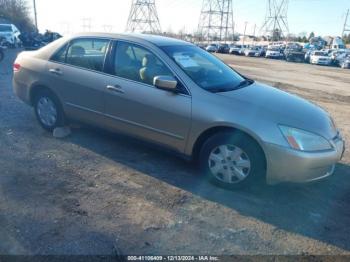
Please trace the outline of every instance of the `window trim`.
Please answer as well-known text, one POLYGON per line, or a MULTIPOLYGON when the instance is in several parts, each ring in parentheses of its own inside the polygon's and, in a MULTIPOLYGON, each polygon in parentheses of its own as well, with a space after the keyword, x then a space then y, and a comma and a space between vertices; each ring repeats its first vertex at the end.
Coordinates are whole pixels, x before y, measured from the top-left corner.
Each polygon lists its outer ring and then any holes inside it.
POLYGON ((105 72, 108 74, 114 77, 140 84, 147 86, 147 87, 156 88, 154 85, 150 85, 146 83, 118 76, 112 73, 112 67, 113 69, 115 63, 115 59, 114 58, 116 53, 117 47, 119 42, 122 42, 137 46, 144 49, 149 52, 151 53, 164 64, 167 68, 176 78, 179 83, 183 86, 183 90, 179 90, 179 95, 182 95, 191 97, 191 94, 188 87, 187 86, 177 73, 175 73, 171 66, 151 50, 147 47, 139 43, 133 41, 122 39, 113 39, 112 41, 111 48, 111 52, 109 55, 109 65, 108 72, 105 72))
POLYGON ((51 55, 49 59, 50 62, 61 64, 68 66, 77 68, 90 71, 104 74, 106 70, 106 62, 107 58, 109 55, 112 43, 113 43, 113 39, 109 38, 100 37, 96 37, 90 36, 92 37, 87 37, 83 36, 85 37, 79 37, 72 39, 71 39, 62 46, 51 55), (67 56, 69 48, 71 47, 73 43, 77 41, 78 40, 107 40, 108 43, 106 51, 104 55, 102 70, 100 71, 95 70, 67 63, 67 56), (53 60, 53 57, 62 49, 65 48, 65 53, 64 62, 61 62, 53 60))

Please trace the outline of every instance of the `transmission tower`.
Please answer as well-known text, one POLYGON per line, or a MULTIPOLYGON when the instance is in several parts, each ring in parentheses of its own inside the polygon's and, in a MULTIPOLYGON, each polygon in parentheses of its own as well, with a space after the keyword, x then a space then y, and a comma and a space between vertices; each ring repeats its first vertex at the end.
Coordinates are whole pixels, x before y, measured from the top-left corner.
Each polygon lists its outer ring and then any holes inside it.
POLYGON ((288 22, 288 10, 289 0, 267 0, 267 8, 265 20, 259 32, 265 35, 272 37, 277 35, 277 38, 280 38, 284 36, 288 35, 289 31, 288 22))
POLYGON ((347 12, 344 24, 342 35, 342 37, 344 37, 346 32, 350 32, 350 24, 348 24, 349 22, 348 23, 350 9, 348 9, 347 12))
POLYGON ((133 0, 125 32, 126 31, 129 32, 152 33, 161 33, 161 29, 155 3, 155 0, 133 0))
POLYGON ((90 18, 83 18, 82 21, 82 26, 83 32, 91 32, 92 24, 92 19, 90 18))
POLYGON ((203 4, 199 21, 198 30, 202 38, 208 42, 215 41, 226 41, 233 38, 234 29, 232 0, 203 0, 203 4))

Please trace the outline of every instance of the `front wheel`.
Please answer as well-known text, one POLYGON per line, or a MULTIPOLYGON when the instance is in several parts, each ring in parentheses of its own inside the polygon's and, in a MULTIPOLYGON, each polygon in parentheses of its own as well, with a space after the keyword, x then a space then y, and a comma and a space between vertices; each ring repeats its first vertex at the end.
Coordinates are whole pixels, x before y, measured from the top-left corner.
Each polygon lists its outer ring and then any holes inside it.
POLYGON ((37 119, 43 128, 48 131, 52 131, 58 127, 64 126, 64 115, 63 110, 61 104, 56 96, 51 92, 47 90, 43 90, 38 93, 35 97, 34 104, 34 108, 37 119))
POLYGON ((220 133, 209 138, 203 146, 199 158, 199 162, 201 171, 212 183, 225 188, 233 189, 245 187, 260 183, 264 180, 266 171, 265 170, 265 160, 263 152, 255 141, 248 136, 240 132, 232 132, 228 133, 220 133))

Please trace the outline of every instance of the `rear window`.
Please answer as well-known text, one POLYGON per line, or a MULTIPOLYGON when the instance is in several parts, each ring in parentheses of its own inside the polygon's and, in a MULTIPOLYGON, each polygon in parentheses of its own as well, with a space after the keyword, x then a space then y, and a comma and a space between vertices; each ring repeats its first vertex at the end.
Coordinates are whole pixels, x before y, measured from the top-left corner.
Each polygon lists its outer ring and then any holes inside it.
POLYGON ((71 65, 80 67, 96 71, 103 71, 104 63, 106 54, 108 47, 110 41, 106 39, 78 39, 72 41, 67 50, 66 51, 66 47, 61 48, 54 56, 52 60, 59 62, 66 63, 71 65))

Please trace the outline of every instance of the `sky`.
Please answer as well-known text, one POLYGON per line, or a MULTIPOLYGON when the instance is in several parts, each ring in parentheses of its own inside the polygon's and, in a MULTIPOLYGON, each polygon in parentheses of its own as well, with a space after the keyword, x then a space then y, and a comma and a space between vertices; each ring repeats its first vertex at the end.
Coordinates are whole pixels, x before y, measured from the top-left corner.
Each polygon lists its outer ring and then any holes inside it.
MULTIPOLYGON (((114 32, 123 32, 125 28, 132 0, 36 0, 39 30, 43 31, 46 29, 59 32, 63 34, 76 32, 87 31, 87 26, 84 30, 83 23, 88 24, 91 20, 91 31, 100 32, 98 31, 107 32, 111 30, 114 32)), ((290 32, 296 35, 308 34, 313 31, 318 35, 340 35, 342 31, 345 19, 346 11, 350 6, 350 0, 290 0, 288 16, 288 21, 290 32)), ((156 0, 156 5, 162 29, 162 31, 171 31, 176 32, 183 28, 185 32, 192 33, 197 29, 201 9, 203 0, 156 0)), ((233 10, 236 32, 243 33, 245 21, 247 24, 247 34, 253 34, 255 23, 259 30, 265 19, 267 0, 233 0, 233 10)), ((32 6, 32 0, 27 0, 30 6, 32 6)))

